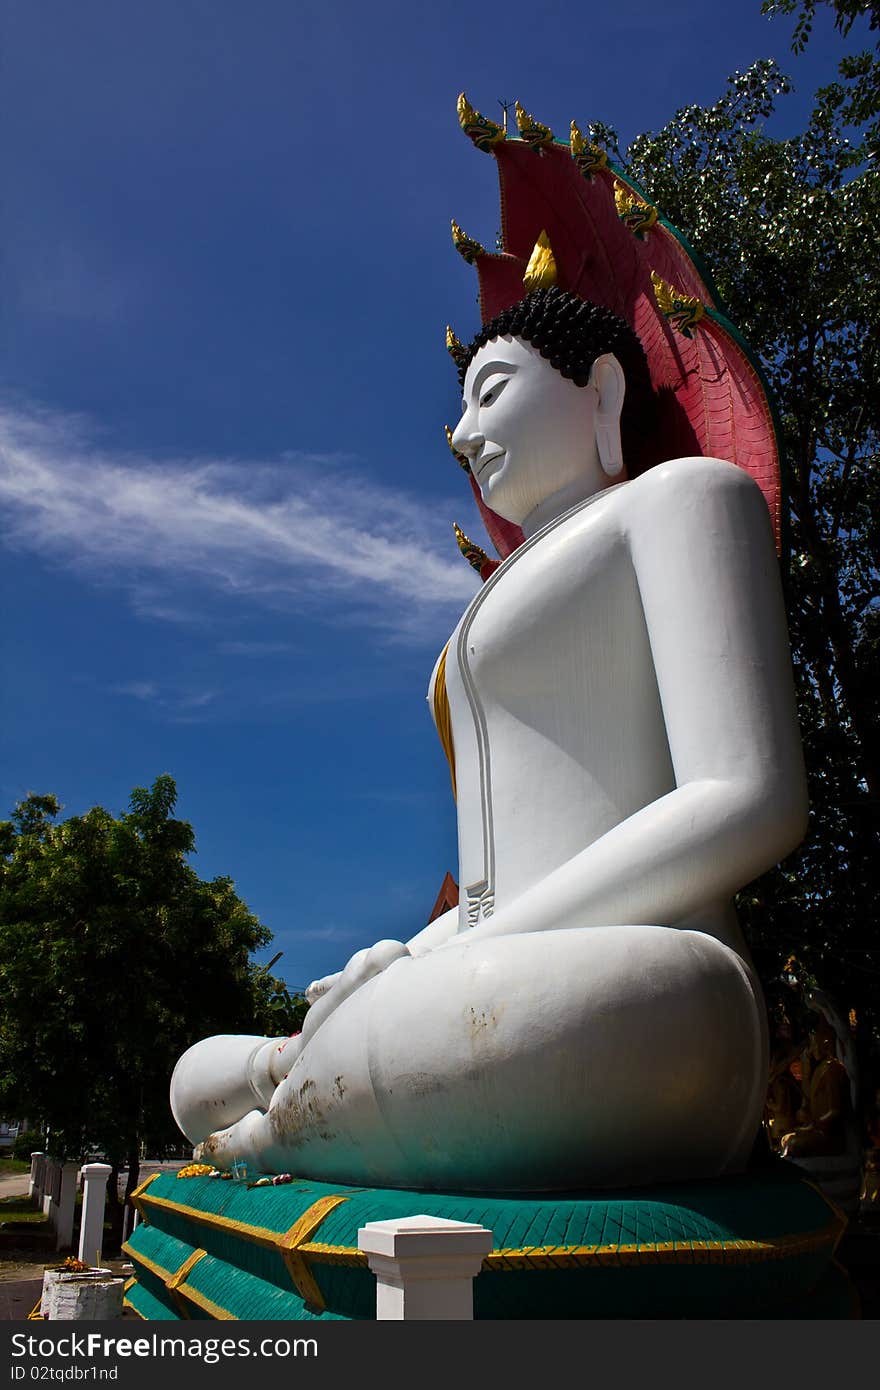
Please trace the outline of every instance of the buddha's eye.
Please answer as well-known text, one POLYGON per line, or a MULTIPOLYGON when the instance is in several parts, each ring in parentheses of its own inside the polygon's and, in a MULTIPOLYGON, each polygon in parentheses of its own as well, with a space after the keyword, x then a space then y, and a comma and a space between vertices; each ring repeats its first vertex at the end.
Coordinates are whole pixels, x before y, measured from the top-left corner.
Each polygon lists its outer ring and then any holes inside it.
POLYGON ((480 396, 479 403, 480 408, 485 408, 492 405, 498 398, 507 383, 506 378, 493 383, 493 385, 480 396))

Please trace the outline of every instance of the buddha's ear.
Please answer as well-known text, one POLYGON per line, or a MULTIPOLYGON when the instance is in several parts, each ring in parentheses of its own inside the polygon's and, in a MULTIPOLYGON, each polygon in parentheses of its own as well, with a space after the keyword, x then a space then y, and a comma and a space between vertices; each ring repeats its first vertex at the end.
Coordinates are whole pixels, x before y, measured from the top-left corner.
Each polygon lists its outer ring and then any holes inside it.
POLYGON ((625 380, 622 367, 614 354, 604 354, 595 360, 591 369, 589 383, 597 388, 598 396, 595 420, 597 451, 603 471, 610 477, 618 476, 624 468, 620 430, 620 418, 625 391, 625 380))

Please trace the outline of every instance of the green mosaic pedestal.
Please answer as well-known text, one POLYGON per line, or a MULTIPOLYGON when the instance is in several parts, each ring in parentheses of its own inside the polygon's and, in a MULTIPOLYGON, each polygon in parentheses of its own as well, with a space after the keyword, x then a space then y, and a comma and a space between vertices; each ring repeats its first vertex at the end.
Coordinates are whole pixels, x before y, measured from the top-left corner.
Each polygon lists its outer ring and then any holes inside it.
POLYGON ((783 1164, 757 1173, 708 1182, 612 1192, 492 1196, 363 1188, 301 1180, 282 1186, 253 1188, 231 1181, 160 1174, 144 1183, 135 1198, 142 1218, 125 1249, 136 1270, 125 1292, 128 1305, 146 1319, 374 1319, 375 1279, 357 1245, 357 1230, 368 1222, 425 1213, 480 1224, 494 1231, 494 1246, 474 1284, 474 1318, 844 1318, 857 1315, 851 1285, 832 1257, 846 1220, 796 1168, 783 1164))

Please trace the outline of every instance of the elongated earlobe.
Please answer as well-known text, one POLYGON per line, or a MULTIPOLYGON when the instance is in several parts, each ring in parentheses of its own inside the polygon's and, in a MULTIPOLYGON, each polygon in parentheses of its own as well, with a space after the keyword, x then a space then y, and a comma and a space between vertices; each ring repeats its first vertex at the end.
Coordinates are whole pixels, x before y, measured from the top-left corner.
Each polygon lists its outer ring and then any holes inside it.
POLYGON ((590 373, 590 383, 596 387, 598 395, 595 423, 597 448, 601 466, 608 477, 616 477, 624 471, 620 430, 620 417, 625 391, 625 378, 618 359, 612 354, 605 354, 595 360, 590 373))

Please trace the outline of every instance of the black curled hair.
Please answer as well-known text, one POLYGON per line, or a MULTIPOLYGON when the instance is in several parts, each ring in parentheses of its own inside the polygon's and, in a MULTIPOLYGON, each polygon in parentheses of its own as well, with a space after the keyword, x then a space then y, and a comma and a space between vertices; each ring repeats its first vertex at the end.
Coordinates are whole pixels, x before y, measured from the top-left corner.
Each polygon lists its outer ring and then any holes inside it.
POLYGON ((462 389, 466 372, 477 352, 491 340, 507 336, 519 338, 529 343, 565 378, 582 387, 588 384, 591 369, 596 359, 606 353, 613 353, 621 364, 626 382, 626 389, 621 424, 625 455, 639 450, 638 439, 650 430, 656 402, 643 349, 634 332, 624 320, 610 310, 555 286, 534 290, 484 325, 456 360, 462 389))

